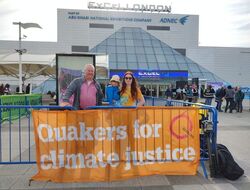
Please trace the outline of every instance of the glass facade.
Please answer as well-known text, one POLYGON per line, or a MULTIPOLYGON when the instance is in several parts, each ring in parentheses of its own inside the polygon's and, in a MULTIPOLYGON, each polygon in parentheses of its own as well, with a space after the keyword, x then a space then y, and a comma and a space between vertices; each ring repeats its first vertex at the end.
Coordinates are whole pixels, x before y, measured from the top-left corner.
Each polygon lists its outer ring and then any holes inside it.
POLYGON ((209 82, 223 82, 223 80, 206 69, 200 66, 196 63, 187 57, 181 54, 175 50, 152 35, 140 28, 132 27, 123 27, 113 34, 96 46, 90 50, 90 52, 99 53, 105 53, 109 55, 109 61, 110 69, 115 70, 115 69, 138 70, 142 69, 145 70, 188 70, 188 78, 196 78, 205 79, 209 82))

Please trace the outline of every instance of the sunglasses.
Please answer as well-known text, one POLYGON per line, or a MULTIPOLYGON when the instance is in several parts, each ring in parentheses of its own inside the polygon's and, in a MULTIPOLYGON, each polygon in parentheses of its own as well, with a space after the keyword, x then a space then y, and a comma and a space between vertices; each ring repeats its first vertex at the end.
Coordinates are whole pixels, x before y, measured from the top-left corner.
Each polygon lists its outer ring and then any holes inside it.
POLYGON ((132 77, 125 77, 126 80, 132 80, 132 77))

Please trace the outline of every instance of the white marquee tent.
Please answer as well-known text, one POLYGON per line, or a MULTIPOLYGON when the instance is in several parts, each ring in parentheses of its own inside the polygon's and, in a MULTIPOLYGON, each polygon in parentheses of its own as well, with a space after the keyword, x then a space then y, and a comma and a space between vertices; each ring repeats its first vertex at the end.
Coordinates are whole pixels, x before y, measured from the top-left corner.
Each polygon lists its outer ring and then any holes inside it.
MULTIPOLYGON (((22 65, 23 81, 27 79, 28 79, 42 75, 44 76, 48 76, 54 78, 55 78, 56 73, 55 64, 55 54, 48 54, 44 55, 38 54, 28 54, 26 53, 22 55, 22 65)), ((17 78, 19 78, 19 54, 17 53, 13 53, 9 54, 0 54, 0 75, 11 76, 17 78)))

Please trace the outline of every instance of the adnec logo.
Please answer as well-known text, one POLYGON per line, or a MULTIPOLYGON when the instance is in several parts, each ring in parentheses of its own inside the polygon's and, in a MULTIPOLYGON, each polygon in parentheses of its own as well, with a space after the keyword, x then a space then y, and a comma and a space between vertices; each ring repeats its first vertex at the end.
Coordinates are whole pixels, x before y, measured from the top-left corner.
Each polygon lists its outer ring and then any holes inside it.
POLYGON ((181 19, 175 18, 161 18, 160 21, 162 23, 167 23, 178 24, 179 23, 183 25, 187 22, 189 16, 185 16, 183 17, 179 18, 181 19))

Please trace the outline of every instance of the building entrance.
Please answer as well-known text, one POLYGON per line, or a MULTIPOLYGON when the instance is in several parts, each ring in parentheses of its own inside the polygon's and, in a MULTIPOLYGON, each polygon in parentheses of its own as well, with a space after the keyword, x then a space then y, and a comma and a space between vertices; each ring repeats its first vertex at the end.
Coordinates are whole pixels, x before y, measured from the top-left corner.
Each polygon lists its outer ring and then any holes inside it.
POLYGON ((161 98, 165 97, 165 91, 167 87, 167 85, 160 84, 150 83, 140 83, 141 87, 143 85, 146 89, 146 93, 144 93, 148 96, 159 97, 163 97, 161 98))

